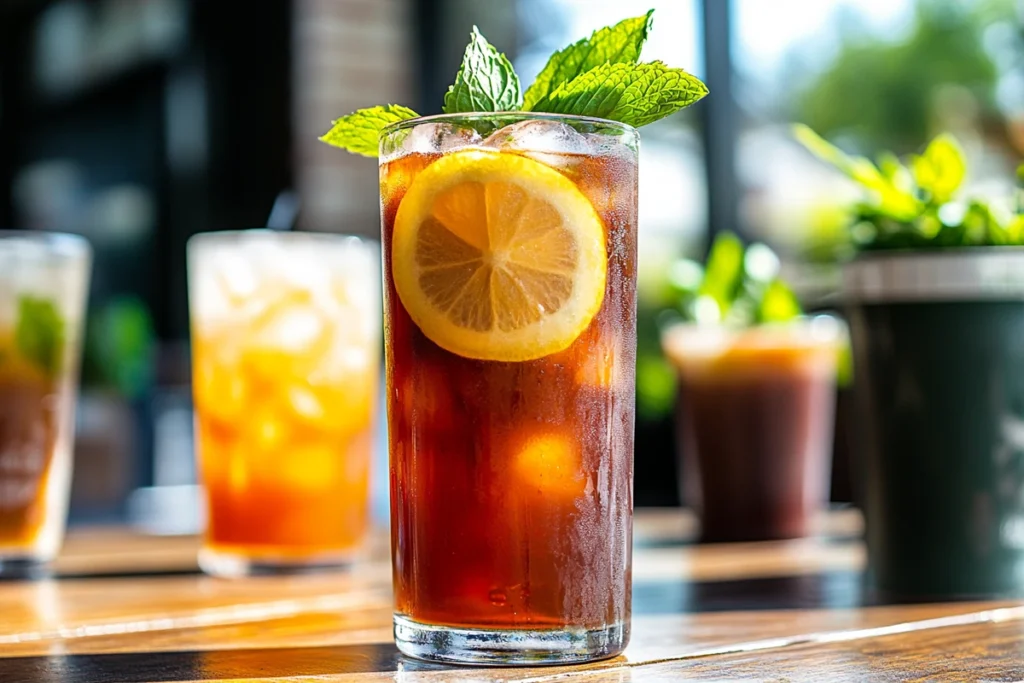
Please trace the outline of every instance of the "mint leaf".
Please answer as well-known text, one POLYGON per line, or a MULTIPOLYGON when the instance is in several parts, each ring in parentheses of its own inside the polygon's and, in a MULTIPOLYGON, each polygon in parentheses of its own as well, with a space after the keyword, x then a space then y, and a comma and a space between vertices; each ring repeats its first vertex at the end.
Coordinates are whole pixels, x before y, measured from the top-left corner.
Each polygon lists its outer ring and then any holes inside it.
POLYGON ((384 105, 359 110, 334 121, 331 129, 319 139, 326 143, 354 153, 370 157, 378 157, 380 131, 386 126, 392 123, 418 117, 415 111, 399 105, 384 105))
POLYGON ((523 99, 518 78, 510 61, 486 40, 474 25, 471 34, 471 40, 466 49, 461 67, 453 84, 446 94, 443 107, 443 113, 516 111, 522 108, 523 99))
POLYGON ((732 306, 741 285, 744 272, 744 260, 745 250, 743 244, 735 234, 725 231, 717 236, 709 252, 704 273, 704 279, 698 291, 698 295, 710 297, 718 306, 721 320, 732 306))
POLYGON ((1016 173, 1017 179, 1016 204, 1017 202, 1016 210, 1018 214, 1024 214, 1024 164, 1018 166, 1016 173))
POLYGON ((18 301, 18 311, 15 332, 15 344, 20 354, 45 372, 48 376, 53 377, 60 371, 65 338, 65 327, 64 322, 56 306, 51 300, 24 294, 18 301))
POLYGON ((884 173, 867 158, 848 155, 840 149, 825 140, 806 125, 798 124, 793 127, 794 136, 803 146, 820 159, 828 163, 860 185, 871 194, 875 206, 879 212, 897 220, 910 220, 919 214, 921 209, 920 203, 897 172, 884 173))
POLYGON ((796 296, 788 286, 779 278, 770 283, 765 290, 758 306, 757 315, 758 323, 770 323, 787 322, 800 316, 802 311, 796 296))
POLYGON ((849 337, 845 335, 837 353, 837 363, 836 382, 838 387, 843 388, 847 388, 852 384, 854 377, 854 372, 852 350, 849 337))
POLYGON ((649 124, 696 102, 707 94, 707 88, 700 80, 681 69, 670 68, 659 61, 645 64, 607 64, 596 67, 555 89, 541 105, 544 111, 564 114, 599 117, 618 121, 637 127, 649 124))
POLYGON ((933 140, 922 155, 911 157, 912 172, 919 188, 926 192, 934 203, 942 204, 948 201, 960 187, 966 177, 966 163, 960 145, 954 137, 944 133, 933 140))
POLYGON ((523 105, 526 110, 543 110, 543 101, 557 88, 596 67, 606 64, 623 63, 636 64, 651 27, 653 10, 649 10, 645 15, 624 20, 613 26, 603 28, 595 32, 588 38, 582 39, 553 54, 526 92, 523 105))
POLYGON ((1009 222, 1005 230, 1007 242, 1009 244, 1017 245, 1024 244, 1024 215, 1016 215, 1009 222))

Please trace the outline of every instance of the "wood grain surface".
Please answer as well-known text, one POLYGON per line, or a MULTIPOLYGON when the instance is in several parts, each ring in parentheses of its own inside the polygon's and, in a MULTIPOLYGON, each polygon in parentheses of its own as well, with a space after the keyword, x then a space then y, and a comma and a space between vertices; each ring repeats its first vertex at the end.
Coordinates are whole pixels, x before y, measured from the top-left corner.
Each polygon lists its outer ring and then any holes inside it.
POLYGON ((58 579, 0 583, 0 683, 129 683, 145 681, 599 681, 762 680, 782 681, 1024 680, 1024 604, 1009 602, 878 606, 860 588, 865 552, 855 536, 860 522, 853 514, 834 516, 819 538, 799 542, 706 546, 686 545, 687 516, 665 511, 637 515, 634 635, 624 657, 575 668, 487 669, 441 667, 400 657, 390 638, 391 598, 385 536, 378 535, 369 559, 344 573, 226 580, 203 576, 195 570, 195 538, 152 538, 115 530, 75 531, 57 567, 58 579))

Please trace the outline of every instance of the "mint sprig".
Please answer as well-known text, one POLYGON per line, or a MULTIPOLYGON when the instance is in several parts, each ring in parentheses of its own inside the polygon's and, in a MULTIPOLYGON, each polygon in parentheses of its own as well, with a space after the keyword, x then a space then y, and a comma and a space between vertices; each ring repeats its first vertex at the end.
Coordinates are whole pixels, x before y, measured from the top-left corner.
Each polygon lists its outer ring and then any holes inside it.
POLYGON ((681 69, 670 68, 659 61, 645 64, 606 64, 595 68, 556 89, 546 100, 544 111, 555 113, 589 116, 610 119, 638 127, 643 126, 665 117, 697 101, 707 94, 707 88, 701 81, 681 69))
POLYGON ((913 155, 910 160, 914 180, 919 188, 928 194, 933 202, 941 204, 950 200, 964 182, 966 175, 966 163, 963 152, 957 140, 948 134, 941 134, 931 141, 922 155, 913 155))
POLYGON ((449 89, 445 97, 443 108, 443 113, 515 111, 522 108, 523 100, 519 79, 507 57, 501 53, 482 36, 475 25, 471 33, 471 40, 465 51, 463 61, 454 83, 449 89))
POLYGON ((417 113, 405 106, 389 104, 359 110, 334 121, 331 129, 319 139, 325 143, 345 149, 350 152, 370 157, 376 157, 378 153, 380 131, 389 124, 418 117, 417 113))
POLYGON ((28 295, 24 295, 18 298, 18 309, 15 330, 15 344, 19 353, 30 362, 36 365, 49 377, 53 378, 60 372, 64 350, 65 336, 65 326, 64 321, 56 305, 50 299, 28 295))
POLYGON ((644 15, 623 20, 614 26, 606 27, 594 32, 589 38, 582 39, 553 54, 524 95, 524 109, 546 112, 544 102, 551 93, 562 85, 601 65, 622 63, 637 64, 643 46, 647 39, 652 23, 653 9, 644 15))
MULTIPOLYGON (((653 10, 599 30, 553 54, 535 81, 524 94, 512 64, 474 28, 459 71, 444 99, 443 113, 534 111, 610 119, 638 127, 654 122, 696 102, 707 94, 707 88, 700 80, 681 69, 669 67, 660 62, 639 63, 640 54, 652 27, 653 10)), ((334 122, 334 127, 320 140, 355 153, 376 157, 380 132, 387 124, 417 116, 410 109, 396 105, 386 105, 357 111, 334 122)))

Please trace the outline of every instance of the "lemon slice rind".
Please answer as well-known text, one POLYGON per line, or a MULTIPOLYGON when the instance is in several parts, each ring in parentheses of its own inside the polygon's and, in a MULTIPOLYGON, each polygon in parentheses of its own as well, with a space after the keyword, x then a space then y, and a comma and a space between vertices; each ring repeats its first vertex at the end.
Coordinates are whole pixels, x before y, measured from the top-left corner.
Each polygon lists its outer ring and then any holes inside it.
MULTIPOLYGON (((523 156, 484 149, 466 149, 443 156, 417 175, 400 205, 394 224, 391 261, 392 273, 399 298, 415 324, 438 346, 457 355, 480 360, 513 362, 532 360, 565 350, 584 332, 603 303, 607 273, 607 259, 604 225, 588 199, 571 180, 545 164, 523 156), (495 320, 457 324, 448 313, 460 294, 444 292, 434 283, 431 296, 424 291, 424 277, 436 284, 446 273, 475 267, 465 252, 488 249, 488 225, 473 225, 450 231, 464 248, 447 264, 437 262, 438 251, 429 259, 422 257, 421 229, 429 221, 438 221, 434 214, 438 197, 464 183, 509 184, 554 208, 561 220, 560 229, 570 234, 557 233, 556 240, 572 239, 572 272, 565 270, 566 257, 553 259, 562 271, 550 276, 555 284, 571 283, 571 291, 563 296, 556 311, 543 310, 538 319, 516 326, 514 313, 505 316, 501 326, 495 320), (438 306, 437 297, 446 297, 447 309, 438 306)), ((530 253, 530 244, 522 244, 512 257, 521 274, 539 273, 543 281, 551 254, 530 253)), ((526 293, 492 289, 511 286, 515 278, 504 277, 496 268, 487 288, 492 308, 514 299, 523 300, 526 293)), ((437 224, 430 227, 436 234, 437 224)))

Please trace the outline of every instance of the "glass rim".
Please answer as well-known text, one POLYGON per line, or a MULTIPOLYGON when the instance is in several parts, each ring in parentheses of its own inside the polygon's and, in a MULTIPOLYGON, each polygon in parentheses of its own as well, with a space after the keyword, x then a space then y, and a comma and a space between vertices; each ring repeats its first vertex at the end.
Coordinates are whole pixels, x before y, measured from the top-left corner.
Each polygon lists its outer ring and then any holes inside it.
POLYGON ((188 238, 185 245, 188 249, 202 244, 266 238, 287 240, 302 240, 332 242, 349 241, 355 240, 369 246, 380 245, 380 240, 370 235, 303 230, 282 230, 271 228, 251 228, 247 229, 214 230, 195 233, 188 238))
POLYGON ((847 303, 856 304, 961 301, 1020 301, 1024 296, 1024 247, 1007 245, 989 246, 968 246, 932 249, 890 249, 865 251, 842 266, 841 293, 847 303))
POLYGON ((394 122, 386 125, 379 132, 378 139, 382 139, 398 131, 408 129, 424 123, 440 122, 458 120, 482 120, 502 118, 513 118, 581 122, 601 125, 620 129, 623 133, 630 133, 638 137, 639 133, 638 129, 626 123, 598 117, 547 112, 536 112, 511 110, 495 112, 466 112, 446 113, 426 115, 394 122))
POLYGON ((46 247, 50 253, 61 256, 78 257, 88 255, 92 249, 89 242, 84 236, 73 233, 44 230, 24 229, 0 229, 0 246, 5 242, 21 241, 40 245, 46 247))
POLYGON ((704 324, 682 321, 668 325, 661 331, 660 340, 663 348, 690 339, 716 337, 728 344, 739 341, 748 341, 755 338, 760 342, 759 346, 766 348, 784 347, 827 346, 844 343, 848 335, 848 324, 840 317, 826 313, 815 313, 800 316, 788 321, 768 323, 742 327, 735 327, 719 324, 704 324))

